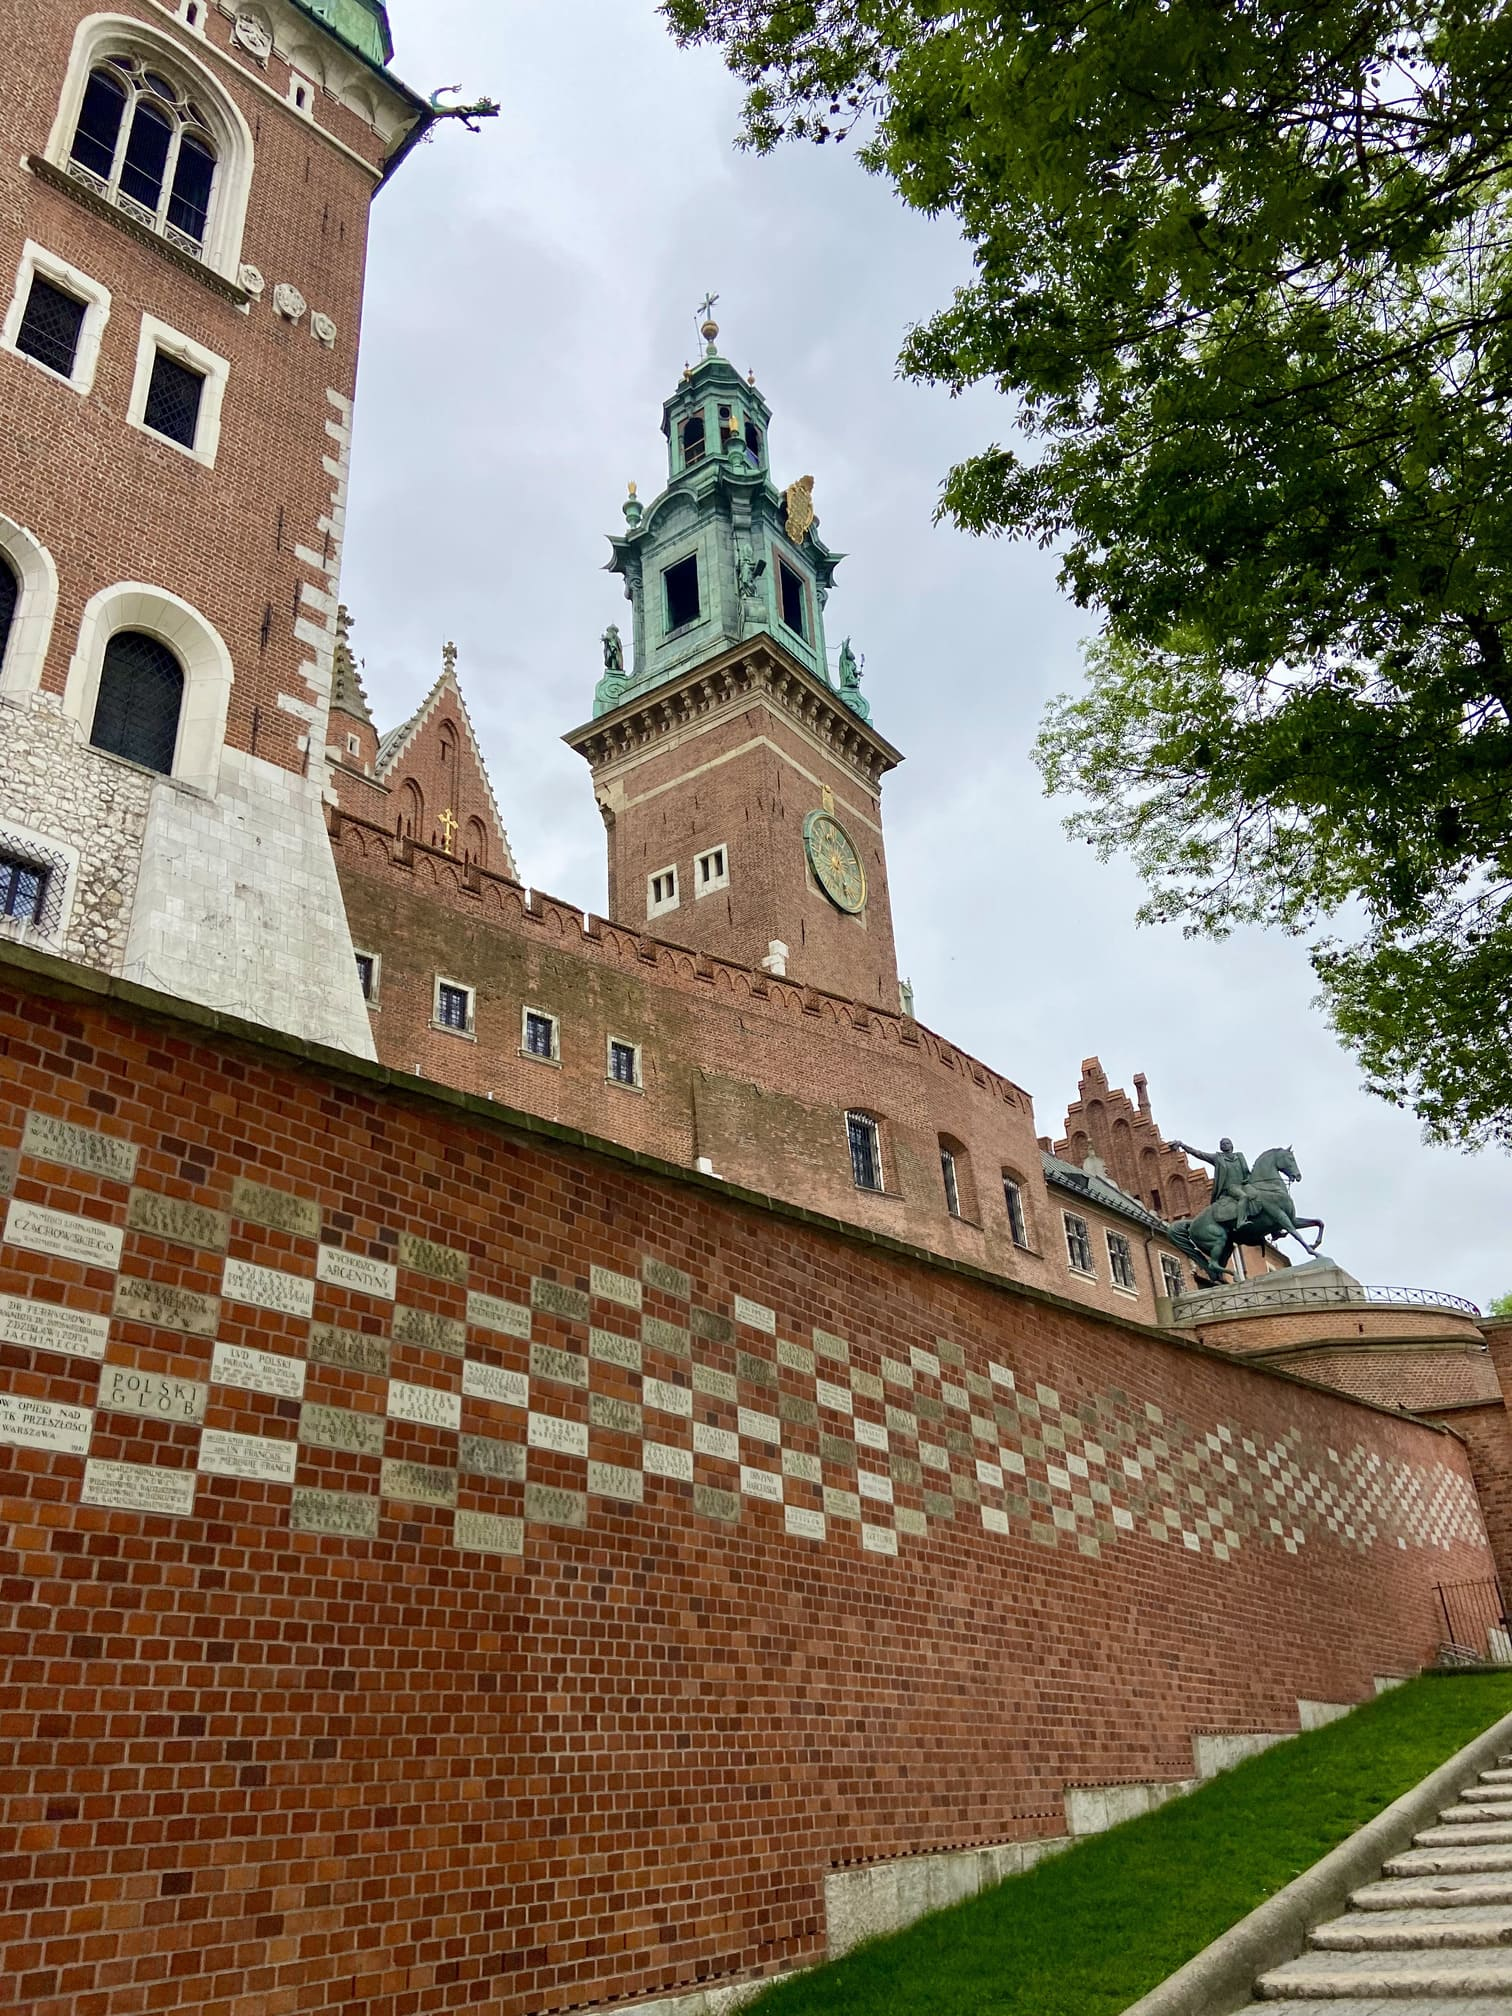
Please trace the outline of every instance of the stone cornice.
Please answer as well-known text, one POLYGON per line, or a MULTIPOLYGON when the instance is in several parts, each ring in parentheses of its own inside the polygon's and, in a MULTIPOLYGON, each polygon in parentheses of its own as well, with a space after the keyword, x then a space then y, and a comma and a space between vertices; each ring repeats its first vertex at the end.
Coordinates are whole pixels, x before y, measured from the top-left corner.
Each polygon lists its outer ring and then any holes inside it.
POLYGON ((902 754, 768 637, 761 636, 736 645, 703 664, 629 698, 611 712, 569 732, 561 738, 595 769, 643 749, 731 704, 761 698, 794 719, 876 791, 886 773, 903 760, 902 754))

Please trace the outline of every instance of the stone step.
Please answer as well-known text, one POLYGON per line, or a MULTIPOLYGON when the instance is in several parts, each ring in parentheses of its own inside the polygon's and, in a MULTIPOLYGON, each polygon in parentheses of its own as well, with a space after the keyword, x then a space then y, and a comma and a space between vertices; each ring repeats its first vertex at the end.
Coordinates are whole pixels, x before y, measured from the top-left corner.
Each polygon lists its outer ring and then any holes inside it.
POLYGON ((1512 1783, 1512 1768, 1494 1768, 1483 1771, 1479 1776, 1482 1783, 1512 1783))
POLYGON ((1504 2008, 1512 2005, 1512 1953, 1451 1950, 1390 1953, 1312 1951, 1262 1977, 1255 1990, 1262 2003, 1288 1999, 1318 2002, 1346 1997, 1397 2000, 1463 1997, 1484 1998, 1503 1997, 1504 2008))
POLYGON ((1314 1950, 1330 1952, 1398 1952, 1512 1946, 1512 1908, 1496 1905, 1467 1904, 1462 1901, 1457 1908, 1401 1908, 1352 1912, 1315 1928, 1308 1943, 1314 1950))
POLYGON ((1490 1807, 1472 1804, 1459 1803, 1439 1810, 1438 1824, 1449 1826, 1465 1824, 1476 1825, 1497 1825, 1512 1828, 1512 1813, 1500 1807, 1490 1807))
POLYGON ((1512 1823, 1479 1822, 1479 1815, 1466 1821, 1454 1820, 1423 1831, 1413 1837, 1413 1846, 1427 1847, 1512 1845, 1512 1823))
POLYGON ((1471 1905, 1512 1905, 1512 1868, 1504 1874, 1463 1873, 1408 1875, 1367 1885, 1350 1895, 1350 1905, 1355 1911, 1442 1910, 1471 1905))
MULTIPOLYGON (((1250 2004, 1238 2016, 1319 2016, 1320 2008, 1326 2006, 1327 2016, 1382 2016, 1382 2003, 1378 1996, 1358 1997, 1353 1994, 1330 1999, 1323 2006, 1316 2000, 1280 1999, 1250 2004)), ((1488 2002, 1483 1998, 1440 1997, 1426 2004, 1416 2016, 1489 2016, 1488 2002)), ((1412 2003, 1401 2005, 1401 2016, 1415 2016, 1412 2003)))
POLYGON ((1512 1872, 1512 1846, 1493 1846, 1472 1845, 1418 1848, 1408 1849, 1385 1864, 1384 1874, 1389 1878, 1500 1872, 1512 1872))
POLYGON ((1479 1784, 1461 1789, 1459 1796, 1461 1803, 1498 1805, 1512 1802, 1512 1783, 1500 1784, 1479 1784))

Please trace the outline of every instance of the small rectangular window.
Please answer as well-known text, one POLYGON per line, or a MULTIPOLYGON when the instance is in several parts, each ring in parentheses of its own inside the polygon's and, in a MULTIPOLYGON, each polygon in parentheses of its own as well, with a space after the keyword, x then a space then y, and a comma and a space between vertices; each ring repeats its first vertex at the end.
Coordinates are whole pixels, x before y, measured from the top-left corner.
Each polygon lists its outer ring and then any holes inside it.
POLYGON ((879 1129, 876 1121, 867 1114, 852 1112, 847 1114, 847 1130, 854 1180, 857 1188, 878 1191, 883 1189, 879 1129))
POLYGON ((360 986, 364 1000, 371 1003, 377 999, 378 969, 378 955, 362 952, 356 952, 355 957, 360 986))
POLYGON ((34 272, 23 316, 15 337, 16 348, 66 379, 72 377, 86 313, 86 305, 34 272))
POLYGON ((806 600, 802 578, 780 558, 778 563, 780 610, 783 623, 800 637, 807 637, 805 617, 806 600))
POLYGON ((159 350, 154 360, 143 417, 144 426, 187 448, 194 449, 198 432, 200 408, 205 381, 203 375, 180 363, 163 350, 159 350))
POLYGON ((530 1056, 546 1059, 555 1059, 557 1055, 556 1019, 542 1012, 526 1009, 523 1016, 522 1035, 522 1049, 530 1056))
POLYGON ((676 909, 679 902, 678 881, 676 867, 670 866, 648 876, 647 889, 647 918, 676 909))
POLYGON ((1005 1176, 1003 1180, 1004 1198, 1013 1242, 1015 1246, 1028 1250, 1029 1244, 1021 1188, 1017 1181, 1005 1176))
POLYGON ((701 610, 697 555, 691 555, 664 571, 666 628, 669 633, 698 620, 701 610))
POLYGON ((1180 1261, 1168 1254, 1162 1254, 1161 1263, 1165 1295, 1173 1300, 1185 1294, 1184 1274, 1180 1261))
POLYGON ((1092 1249, 1087 1221, 1077 1214, 1063 1213, 1066 1240, 1069 1264, 1073 1271, 1095 1276, 1092 1249))
POLYGON ((361 756, 361 741, 358 735, 349 733, 346 739, 348 753, 353 756, 361 756))
POLYGON ((472 990, 454 983, 438 980, 436 989, 435 1020, 439 1027, 467 1033, 472 1027, 472 990))
POLYGON ((48 891, 50 869, 17 857, 0 855, 0 915, 30 923, 40 923, 48 891))
POLYGON ((961 1210, 956 1160, 952 1151, 943 1147, 940 1152, 941 1169, 948 1211, 953 1218, 960 1218, 961 1210))
POLYGON ((699 897, 729 885, 728 855, 726 847, 721 846, 709 850, 695 857, 694 869, 695 897, 699 897))
POLYGON ((640 1085, 639 1052, 637 1046, 611 1037, 608 1048, 609 1078, 616 1083, 628 1086, 640 1085))
POLYGON ((1105 1233, 1111 1277, 1115 1285, 1126 1290, 1135 1290, 1136 1284, 1131 1244, 1127 1236, 1119 1232, 1109 1231, 1105 1233))

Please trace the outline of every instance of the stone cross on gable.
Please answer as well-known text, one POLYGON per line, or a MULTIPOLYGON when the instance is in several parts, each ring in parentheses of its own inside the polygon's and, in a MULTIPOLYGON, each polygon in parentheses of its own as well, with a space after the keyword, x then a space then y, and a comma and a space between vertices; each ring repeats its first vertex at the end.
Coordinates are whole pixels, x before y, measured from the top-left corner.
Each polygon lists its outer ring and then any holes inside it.
POLYGON ((453 840, 459 823, 451 808, 447 807, 438 822, 442 831, 444 851, 449 854, 453 852, 453 840))
POLYGON ((455 676, 458 653, 458 649, 454 642, 448 641, 443 648, 443 655, 444 669, 447 675, 455 676))

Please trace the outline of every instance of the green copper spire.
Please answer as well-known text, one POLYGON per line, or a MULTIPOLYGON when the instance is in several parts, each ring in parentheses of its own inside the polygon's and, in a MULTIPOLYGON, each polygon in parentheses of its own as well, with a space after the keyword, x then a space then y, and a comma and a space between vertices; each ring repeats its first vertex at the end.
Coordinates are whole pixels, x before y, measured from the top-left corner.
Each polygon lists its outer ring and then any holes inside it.
MULTIPOLYGON (((632 610, 629 658, 615 625, 605 639, 604 674, 595 692, 595 718, 757 634, 765 634, 822 683, 833 688, 827 666, 823 613, 840 556, 820 540, 812 504, 813 478, 803 475, 780 491, 771 480, 768 457, 770 410, 751 375, 745 378, 716 350, 719 329, 711 314, 717 295, 701 304, 703 352, 664 404, 662 430, 667 442, 668 482, 654 501, 644 505, 631 484, 624 534, 611 536, 610 571, 622 574, 632 610)), ((862 713, 854 684, 838 695, 862 713)))

